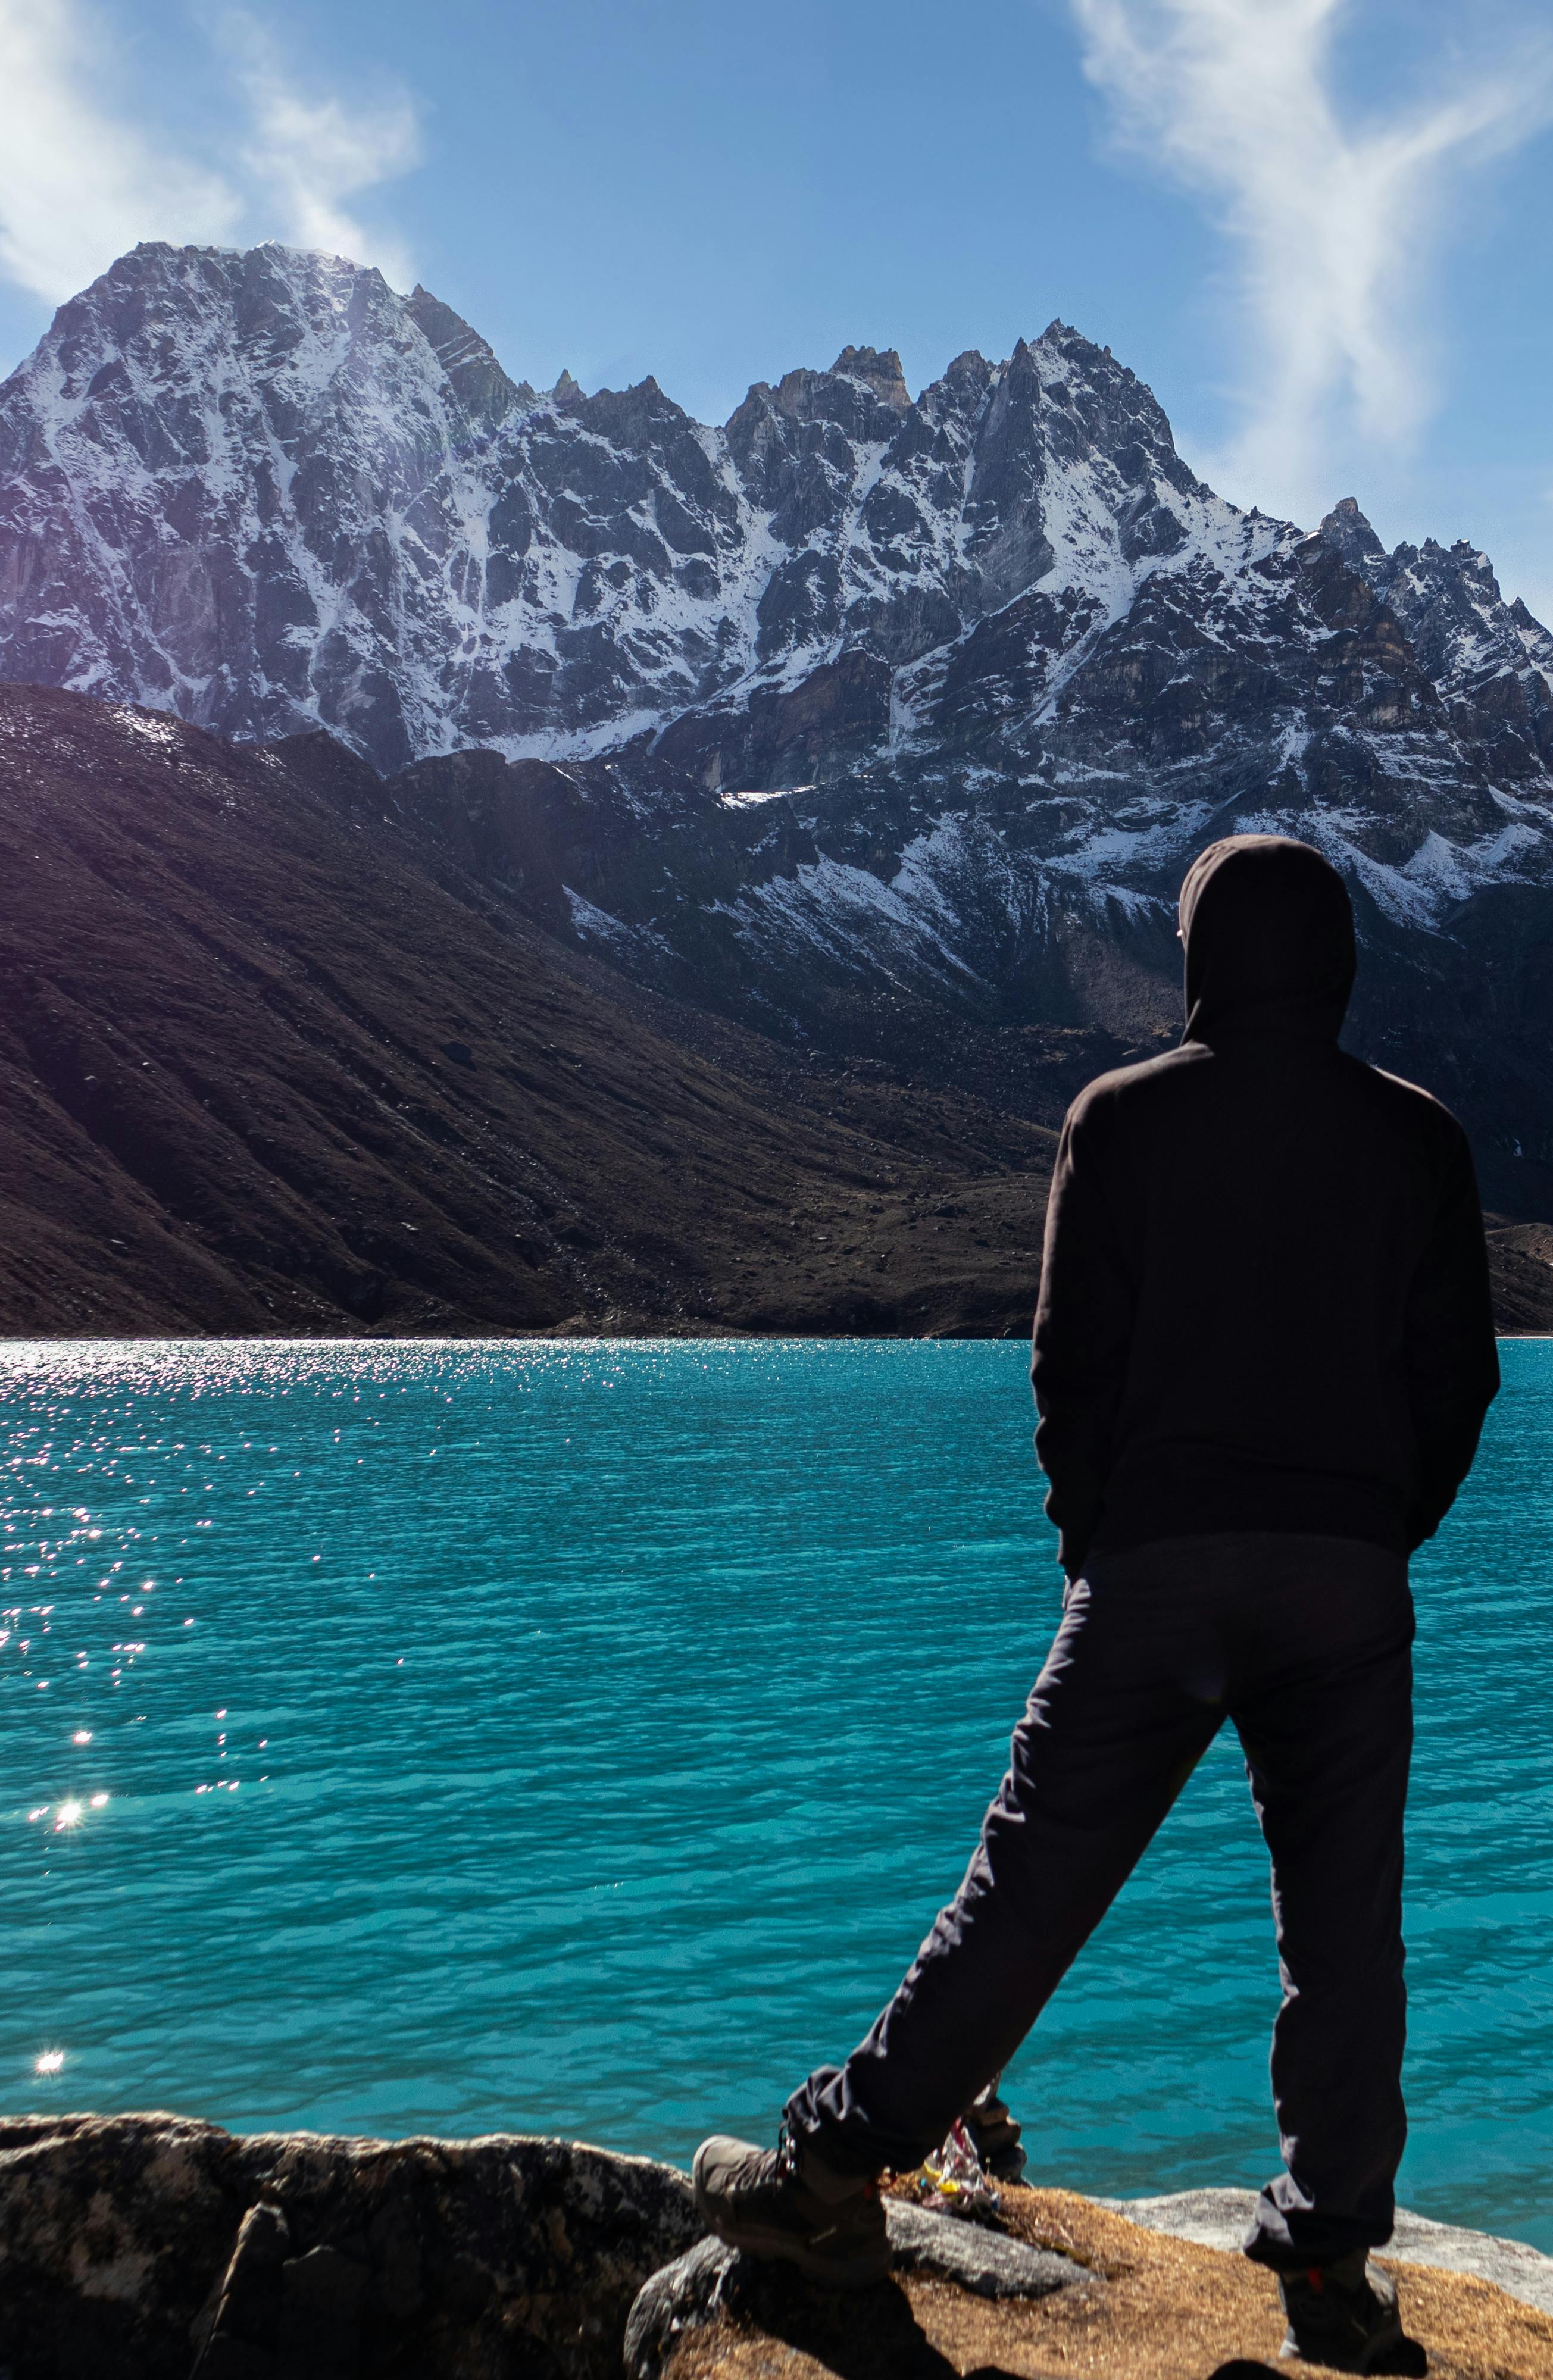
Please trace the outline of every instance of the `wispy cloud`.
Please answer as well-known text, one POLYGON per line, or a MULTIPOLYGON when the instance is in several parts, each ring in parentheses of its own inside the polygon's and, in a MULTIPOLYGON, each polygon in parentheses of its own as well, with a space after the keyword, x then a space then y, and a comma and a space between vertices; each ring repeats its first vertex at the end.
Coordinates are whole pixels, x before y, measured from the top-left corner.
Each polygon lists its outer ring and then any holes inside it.
POLYGON ((1306 518, 1332 498, 1326 460, 1346 431, 1394 447, 1413 438, 1433 404, 1433 371, 1419 303, 1454 176, 1515 148, 1553 118, 1553 42, 1529 35, 1493 67, 1438 100, 1358 123, 1347 119, 1337 90, 1333 46, 1345 0, 1073 0, 1088 77, 1110 99, 1118 139, 1218 203, 1221 224, 1239 248, 1238 304, 1245 357, 1242 431, 1216 467, 1228 492, 1306 518))
POLYGON ((92 61, 103 54, 67 0, 0 0, 0 273, 32 294, 56 303, 96 275, 116 255, 144 237, 199 241, 228 237, 241 211, 238 197, 221 176, 155 143, 113 108, 98 82, 92 61))
POLYGON ((54 303, 87 285, 118 255, 142 238, 218 242, 268 236, 377 263, 400 286, 414 275, 399 241, 345 211, 344 201, 406 170, 419 156, 418 115, 406 95, 358 105, 302 83, 286 68, 272 41, 245 15, 229 16, 221 22, 231 115, 219 129, 224 152, 220 165, 145 123, 121 75, 108 80, 114 56, 111 18, 91 14, 88 0, 0 0, 0 277, 54 303))
POLYGON ((379 265, 392 284, 405 287, 415 277, 405 250, 392 235, 370 228, 344 209, 342 201, 396 176, 419 161, 420 139, 418 114, 406 93, 352 109, 334 95, 304 92, 289 79, 274 43, 251 18, 238 15, 227 19, 253 128, 242 159, 253 182, 281 215, 281 236, 293 245, 327 249, 379 265))

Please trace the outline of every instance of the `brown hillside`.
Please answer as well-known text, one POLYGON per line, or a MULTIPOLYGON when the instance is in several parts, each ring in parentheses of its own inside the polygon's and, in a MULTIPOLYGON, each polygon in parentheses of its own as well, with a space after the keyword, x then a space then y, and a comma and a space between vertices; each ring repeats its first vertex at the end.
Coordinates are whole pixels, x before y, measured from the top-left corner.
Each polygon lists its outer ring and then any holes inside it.
POLYGON ((0 686, 0 1084, 8 1156, 0 1190, 0 1330, 26 1334, 751 1330, 1002 1333, 1028 1327, 1052 1135, 970 1097, 808 1064, 740 1027, 685 1014, 545 935, 444 868, 435 881, 411 845, 360 820, 370 774, 340 752, 349 804, 265 749, 233 747, 169 719, 37 688, 0 686))

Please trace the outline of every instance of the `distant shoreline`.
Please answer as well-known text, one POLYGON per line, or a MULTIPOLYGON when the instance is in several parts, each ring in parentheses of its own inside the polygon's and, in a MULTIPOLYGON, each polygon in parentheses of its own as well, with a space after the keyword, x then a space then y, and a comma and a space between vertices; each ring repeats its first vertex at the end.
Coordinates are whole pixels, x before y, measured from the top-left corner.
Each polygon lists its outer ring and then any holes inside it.
MULTIPOLYGON (((192 1333, 139 1331, 120 1333, 0 1333, 0 1349, 27 1346, 154 1346, 251 1345, 257 1347, 492 1347, 528 1344, 778 1344, 785 1342, 858 1344, 1014 1344, 1028 1337, 1028 1332, 989 1333, 952 1330, 919 1333, 820 1331, 794 1327, 758 1331, 703 1326, 681 1330, 577 1329, 532 1330, 502 1333, 192 1333)), ((1502 1343, 1553 1341, 1553 1332, 1500 1330, 1495 1336, 1502 1343)))

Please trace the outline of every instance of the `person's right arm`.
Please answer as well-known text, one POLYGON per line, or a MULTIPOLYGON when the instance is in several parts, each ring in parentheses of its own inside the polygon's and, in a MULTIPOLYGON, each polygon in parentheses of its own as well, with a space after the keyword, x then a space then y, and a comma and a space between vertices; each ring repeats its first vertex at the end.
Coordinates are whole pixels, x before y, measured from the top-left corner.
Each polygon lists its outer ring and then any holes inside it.
POLYGON ((1032 1383, 1040 1417, 1035 1439, 1037 1454, 1049 1483, 1045 1510, 1061 1533, 1060 1560, 1069 1577, 1078 1572, 1100 1516, 1110 1466, 1113 1427, 1124 1386, 1135 1307, 1135 1292, 1110 1198, 1103 1184, 1096 1143, 1099 1135, 1093 1108, 1081 1099, 1064 1121, 1047 1212, 1042 1270, 1033 1336, 1032 1383))

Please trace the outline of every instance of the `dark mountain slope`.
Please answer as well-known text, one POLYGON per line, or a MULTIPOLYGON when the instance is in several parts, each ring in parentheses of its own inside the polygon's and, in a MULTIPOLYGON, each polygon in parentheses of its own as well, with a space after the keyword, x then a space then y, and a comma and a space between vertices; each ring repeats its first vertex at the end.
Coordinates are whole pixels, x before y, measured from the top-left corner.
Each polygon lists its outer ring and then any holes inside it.
MULTIPOLYGON (((1348 837, 1400 832, 1393 792, 1373 785, 1366 808, 1348 787, 1315 808, 1251 794, 1139 834, 1117 832, 1106 879, 1076 883, 1037 849, 1046 803, 1014 783, 966 783, 952 817, 935 816, 918 795, 862 773, 772 798, 731 800, 685 777, 661 773, 644 799, 631 758, 558 764, 475 750, 416 764, 379 785, 363 775, 360 817, 377 833, 386 819, 423 854, 427 867, 479 880, 552 933, 687 1007, 740 1023, 813 1061, 904 1070, 922 1085, 971 1089, 992 1105, 1049 1125, 1110 1050, 1177 1035, 1182 1013, 1174 898, 1188 856, 1218 834, 1270 828, 1329 845, 1334 814, 1348 837)), ((1363 955, 1347 1040, 1359 1055, 1431 1087, 1460 1113, 1474 1136, 1486 1199, 1519 1220, 1553 1214, 1553 889, 1517 874, 1486 883, 1407 883, 1407 903, 1349 864, 1363 955)), ((323 759, 325 787, 342 783, 329 739, 311 736, 282 747, 300 772, 323 759)), ((1401 824, 1430 840, 1420 819, 1403 811, 1401 824)))
POLYGON ((437 882, 406 838, 382 832, 376 780, 338 747, 311 751, 306 777, 272 750, 233 747, 175 721, 52 691, 0 687, 0 1084, 7 1150, 0 1204, 0 1329, 14 1332, 660 1330, 1022 1330, 1033 1300, 1049 1135, 965 1096, 808 1066, 735 1026, 689 1015, 554 941, 449 866, 437 882))

